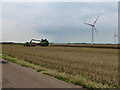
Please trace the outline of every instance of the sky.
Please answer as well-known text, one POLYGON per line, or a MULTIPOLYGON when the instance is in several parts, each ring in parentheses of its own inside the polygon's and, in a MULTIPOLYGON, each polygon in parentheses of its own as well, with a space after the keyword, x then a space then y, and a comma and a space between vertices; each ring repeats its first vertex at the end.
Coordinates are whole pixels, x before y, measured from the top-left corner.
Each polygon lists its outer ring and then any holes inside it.
POLYGON ((3 2, 2 5, 2 14, 0 14, 0 20, 2 20, 2 22, 0 22, 0 26, 2 23, 2 41, 7 41, 24 42, 28 41, 33 38, 35 39, 39 39, 46 38, 51 42, 62 43, 76 42, 77 43, 91 43, 92 35, 92 29, 90 26, 83 24, 85 23, 89 23, 93 24, 96 18, 99 16, 98 21, 97 21, 95 26, 99 34, 99 37, 94 31, 94 42, 97 43, 114 43, 114 37, 113 39, 114 34, 118 32, 118 3, 116 2, 3 2))

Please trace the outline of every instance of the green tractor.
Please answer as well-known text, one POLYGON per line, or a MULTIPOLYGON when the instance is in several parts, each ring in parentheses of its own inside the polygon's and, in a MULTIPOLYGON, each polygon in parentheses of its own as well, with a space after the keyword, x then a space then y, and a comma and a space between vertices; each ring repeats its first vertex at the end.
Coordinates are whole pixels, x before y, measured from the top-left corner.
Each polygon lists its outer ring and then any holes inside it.
POLYGON ((43 46, 48 46, 49 45, 49 41, 46 39, 41 39, 41 41, 40 45, 43 46))
POLYGON ((44 46, 48 46, 49 45, 49 41, 46 39, 37 40, 35 39, 31 39, 30 42, 27 42, 23 45, 26 46, 31 47, 35 47, 37 45, 44 46), (40 43, 35 43, 32 41, 38 41, 40 43))

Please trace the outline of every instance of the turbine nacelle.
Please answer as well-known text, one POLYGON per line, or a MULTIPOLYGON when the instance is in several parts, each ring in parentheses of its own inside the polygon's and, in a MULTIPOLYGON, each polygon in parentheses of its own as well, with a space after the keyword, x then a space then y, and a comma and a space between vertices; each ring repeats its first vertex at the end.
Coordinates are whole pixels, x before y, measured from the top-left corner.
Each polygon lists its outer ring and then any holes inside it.
POLYGON ((115 37, 119 37, 116 35, 112 36, 115 37))
POLYGON ((116 30, 115 33, 113 37, 118 37, 117 33, 116 35, 116 30))
POLYGON ((83 23, 90 26, 95 27, 95 25, 87 23, 83 23))
POLYGON ((116 41, 118 40, 116 40, 118 36, 116 33, 116 30, 115 33, 113 37, 114 37, 114 44, 116 44, 116 41))

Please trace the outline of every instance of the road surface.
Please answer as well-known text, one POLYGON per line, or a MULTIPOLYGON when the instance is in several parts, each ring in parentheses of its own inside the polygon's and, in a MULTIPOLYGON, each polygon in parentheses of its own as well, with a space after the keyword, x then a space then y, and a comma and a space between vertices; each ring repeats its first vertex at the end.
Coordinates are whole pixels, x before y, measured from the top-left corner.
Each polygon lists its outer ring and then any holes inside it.
POLYGON ((68 83, 65 82, 54 78, 50 76, 46 75, 40 73, 35 71, 35 70, 29 68, 23 67, 17 64, 13 63, 3 60, 4 61, 0 62, 1 65, 2 63, 2 88, 82 88, 79 86, 68 83))

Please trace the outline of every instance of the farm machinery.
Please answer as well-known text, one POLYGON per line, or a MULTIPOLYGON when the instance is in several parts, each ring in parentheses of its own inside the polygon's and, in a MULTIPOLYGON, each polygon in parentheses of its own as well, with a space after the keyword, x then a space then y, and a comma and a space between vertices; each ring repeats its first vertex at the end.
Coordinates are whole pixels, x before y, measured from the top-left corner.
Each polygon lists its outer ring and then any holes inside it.
POLYGON ((30 42, 27 42, 23 45, 26 46, 31 47, 35 47, 36 45, 43 46, 48 46, 49 45, 49 41, 46 39, 37 40, 35 39, 31 39, 30 42), (40 43, 36 43, 32 41, 38 41, 40 43))

